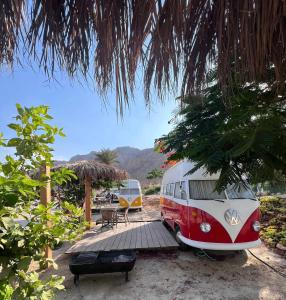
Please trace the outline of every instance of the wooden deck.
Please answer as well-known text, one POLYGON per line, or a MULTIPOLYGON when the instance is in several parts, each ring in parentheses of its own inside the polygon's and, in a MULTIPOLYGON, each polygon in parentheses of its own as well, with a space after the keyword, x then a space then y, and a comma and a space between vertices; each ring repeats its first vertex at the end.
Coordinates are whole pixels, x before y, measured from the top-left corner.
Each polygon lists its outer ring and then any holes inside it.
POLYGON ((92 251, 104 251, 130 249, 135 250, 175 249, 179 246, 168 230, 159 222, 131 222, 127 226, 123 223, 119 223, 117 228, 105 230, 105 227, 103 230, 99 229, 89 232, 86 237, 78 242, 66 251, 66 253, 74 253, 92 251))

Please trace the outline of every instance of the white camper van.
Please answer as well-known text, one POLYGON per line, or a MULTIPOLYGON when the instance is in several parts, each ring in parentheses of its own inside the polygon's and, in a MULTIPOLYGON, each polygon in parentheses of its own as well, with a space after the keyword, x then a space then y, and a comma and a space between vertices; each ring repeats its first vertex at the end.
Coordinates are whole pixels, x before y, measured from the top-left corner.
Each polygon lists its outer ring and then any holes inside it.
POLYGON ((120 188, 119 195, 118 194, 119 203, 121 207, 127 207, 137 209, 142 209, 142 195, 140 183, 138 180, 133 179, 129 179, 124 181, 123 182, 123 187, 120 188))
POLYGON ((259 202, 250 188, 244 185, 230 186, 225 190, 219 193, 215 190, 215 186, 220 174, 208 174, 205 169, 201 168, 196 171, 192 174, 187 174, 194 166, 193 162, 185 160, 176 164, 165 172, 162 182, 160 202, 162 220, 166 223, 178 234, 176 236, 178 241, 191 246, 204 249, 219 250, 238 250, 256 247, 260 245, 259 233, 260 225, 259 220, 260 216, 259 207, 259 202))

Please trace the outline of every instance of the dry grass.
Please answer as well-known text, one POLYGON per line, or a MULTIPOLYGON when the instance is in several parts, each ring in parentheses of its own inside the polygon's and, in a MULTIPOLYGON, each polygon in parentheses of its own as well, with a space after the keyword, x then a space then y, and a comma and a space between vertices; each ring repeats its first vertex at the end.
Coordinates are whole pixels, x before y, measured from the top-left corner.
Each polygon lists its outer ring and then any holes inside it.
POLYGON ((84 178, 89 177, 94 181, 103 180, 111 180, 118 181, 126 179, 128 175, 126 171, 120 169, 112 166, 100 163, 95 161, 90 161, 85 160, 81 161, 78 161, 73 163, 69 163, 57 166, 53 168, 55 170, 63 167, 74 171, 74 172, 80 180, 84 180, 84 178))

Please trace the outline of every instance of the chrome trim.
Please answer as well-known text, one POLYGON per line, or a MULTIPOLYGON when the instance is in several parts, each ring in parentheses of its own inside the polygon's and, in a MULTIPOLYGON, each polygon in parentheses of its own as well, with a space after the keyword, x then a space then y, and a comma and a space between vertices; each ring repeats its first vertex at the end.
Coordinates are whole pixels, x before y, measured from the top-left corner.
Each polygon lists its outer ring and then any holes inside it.
POLYGON ((238 211, 234 209, 229 209, 225 211, 224 216, 225 219, 228 224, 232 226, 239 225, 237 224, 241 223, 241 221, 238 211))

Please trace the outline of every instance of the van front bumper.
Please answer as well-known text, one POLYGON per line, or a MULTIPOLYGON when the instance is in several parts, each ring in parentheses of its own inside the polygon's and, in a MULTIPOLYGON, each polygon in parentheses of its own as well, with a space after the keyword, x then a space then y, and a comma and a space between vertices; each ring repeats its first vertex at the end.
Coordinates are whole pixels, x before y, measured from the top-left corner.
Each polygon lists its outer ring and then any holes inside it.
POLYGON ((180 240, 184 243, 190 246, 201 249, 214 250, 240 250, 258 247, 262 244, 260 239, 254 241, 241 243, 220 243, 202 242, 193 240, 186 238, 179 232, 177 235, 180 240))

